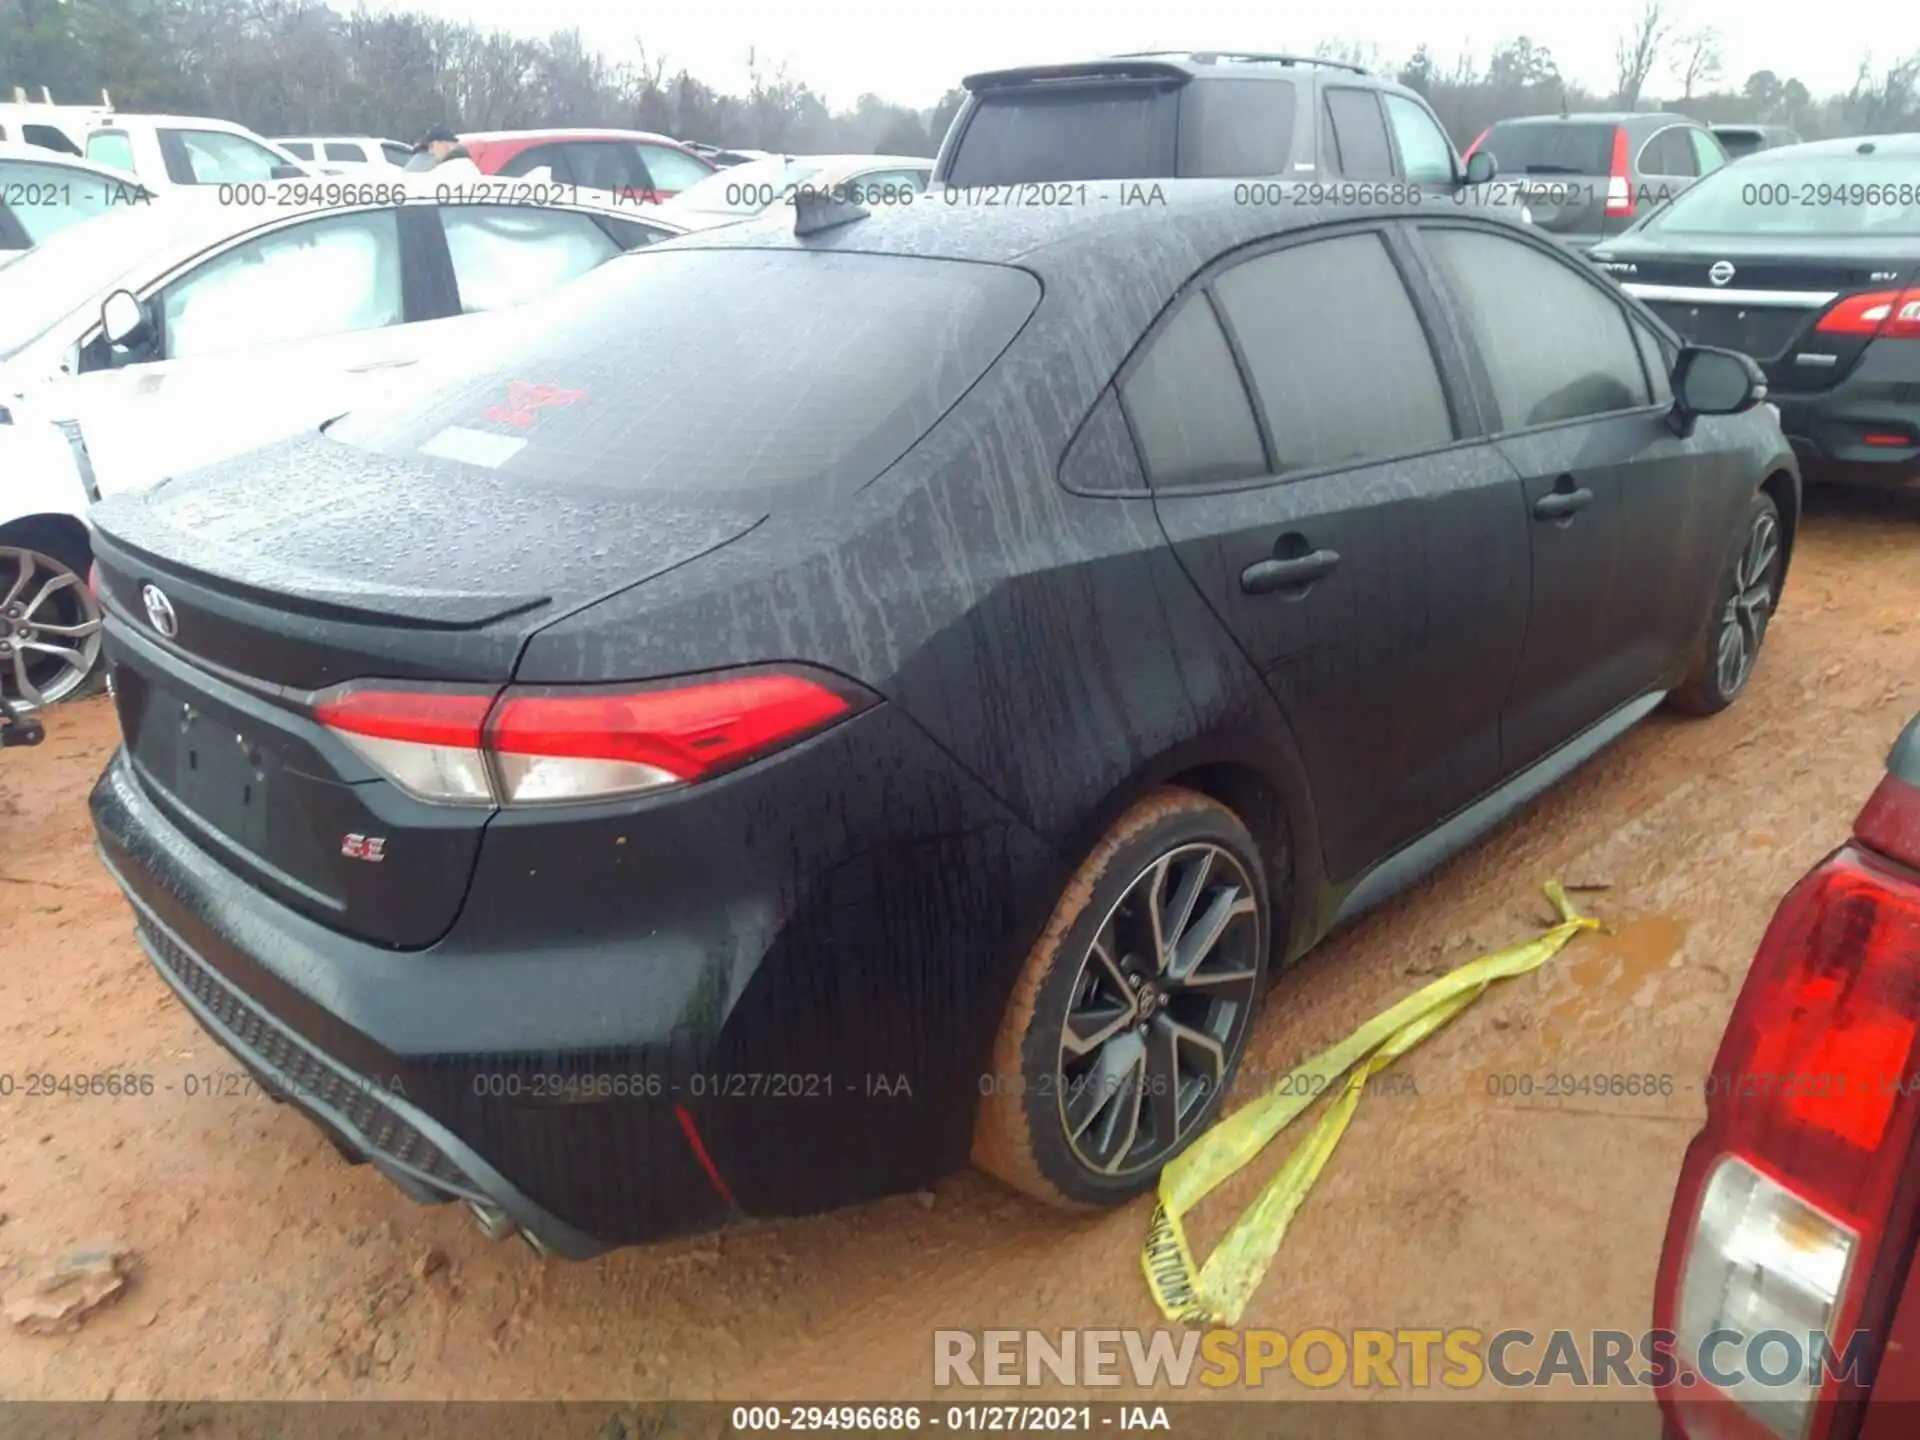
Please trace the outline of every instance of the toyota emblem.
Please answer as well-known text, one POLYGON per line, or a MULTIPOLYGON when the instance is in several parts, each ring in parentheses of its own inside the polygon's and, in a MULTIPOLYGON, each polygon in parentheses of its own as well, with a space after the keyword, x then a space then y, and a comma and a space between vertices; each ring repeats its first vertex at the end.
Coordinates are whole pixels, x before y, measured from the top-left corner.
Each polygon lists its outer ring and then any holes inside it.
POLYGON ((1708 273, 1709 280, 1716 286, 1724 286, 1732 280, 1735 274, 1735 268, 1730 262, 1723 260, 1713 264, 1708 273))
POLYGON ((153 627, 161 636, 171 639, 178 635, 178 620, 173 605, 165 594, 152 584, 144 584, 141 591, 141 597, 148 618, 153 627))

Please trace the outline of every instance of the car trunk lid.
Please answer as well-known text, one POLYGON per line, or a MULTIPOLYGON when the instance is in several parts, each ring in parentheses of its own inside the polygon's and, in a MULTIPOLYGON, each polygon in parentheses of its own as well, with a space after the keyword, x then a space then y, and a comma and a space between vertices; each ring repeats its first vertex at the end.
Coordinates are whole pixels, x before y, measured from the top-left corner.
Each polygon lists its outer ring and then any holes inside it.
POLYGON ((1898 290, 1915 281, 1919 266, 1872 240, 1828 238, 1805 248, 1792 242, 1730 238, 1706 249, 1638 251, 1615 244, 1607 249, 1608 267, 1630 293, 1636 294, 1689 342, 1741 351, 1759 362, 1771 386, 1788 394, 1828 389, 1846 376, 1872 341, 1871 334, 1819 330, 1821 319, 1852 295, 1898 290))
POLYGON ((428 945, 450 926, 463 899, 489 806, 427 806, 385 780, 312 717, 319 692, 359 679, 504 687, 529 636, 559 617, 728 543, 760 522, 760 513, 671 505, 610 490, 570 495, 563 506, 542 489, 483 466, 429 456, 402 458, 359 450, 314 434, 99 507, 96 548, 114 699, 127 749, 146 788, 185 832, 253 883, 295 909, 345 932, 402 948, 428 945))

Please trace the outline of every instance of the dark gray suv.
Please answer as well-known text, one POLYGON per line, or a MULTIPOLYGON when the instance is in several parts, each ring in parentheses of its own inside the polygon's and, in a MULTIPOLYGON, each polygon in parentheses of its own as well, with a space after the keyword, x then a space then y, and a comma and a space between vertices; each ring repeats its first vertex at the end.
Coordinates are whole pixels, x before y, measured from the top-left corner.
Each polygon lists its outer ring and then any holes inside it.
MULTIPOLYGON (((1364 203, 1376 188, 1388 195, 1415 185, 1468 204, 1489 202, 1495 156, 1472 174, 1425 100, 1417 92, 1343 62, 1288 55, 1202 51, 1128 54, 1090 61, 985 72, 964 78, 967 97, 942 142, 930 188, 1056 187, 1054 194, 1013 203, 1075 203, 1057 188, 1087 182, 1192 178, 1284 179, 1303 183, 1306 195, 1325 184, 1330 203, 1364 203)), ((1520 213, 1518 201, 1498 206, 1520 213)))
POLYGON ((1498 181, 1492 189, 1518 194, 1535 224, 1582 253, 1628 229, 1637 219, 1674 198, 1702 177, 1730 163, 1725 149, 1706 126, 1686 116, 1661 112, 1619 112, 1519 117, 1495 123, 1468 149, 1469 158, 1484 152, 1495 157, 1498 181))

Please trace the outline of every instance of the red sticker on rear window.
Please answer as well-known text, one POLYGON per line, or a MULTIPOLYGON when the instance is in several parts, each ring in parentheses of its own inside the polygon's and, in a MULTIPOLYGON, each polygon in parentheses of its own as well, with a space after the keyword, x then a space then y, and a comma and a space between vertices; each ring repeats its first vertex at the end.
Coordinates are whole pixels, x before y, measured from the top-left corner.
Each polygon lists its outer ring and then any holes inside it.
POLYGON ((586 398, 586 391, 563 388, 553 383, 509 382, 506 404, 487 407, 483 412, 483 418, 526 428, 533 424, 536 410, 555 406, 570 405, 586 398))

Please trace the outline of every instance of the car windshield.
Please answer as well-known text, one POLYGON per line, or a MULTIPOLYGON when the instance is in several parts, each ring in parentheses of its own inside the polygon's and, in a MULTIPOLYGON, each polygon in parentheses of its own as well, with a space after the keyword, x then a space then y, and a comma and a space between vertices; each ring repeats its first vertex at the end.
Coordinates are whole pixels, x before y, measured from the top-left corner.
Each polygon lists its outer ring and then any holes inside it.
POLYGON ((1500 123, 1493 126, 1479 148, 1493 155, 1501 172, 1512 174, 1570 174, 1603 176, 1608 175, 1616 125, 1598 122, 1525 121, 1500 123))
POLYGON ((191 228, 207 225, 207 208, 162 200, 137 202, 57 233, 0 272, 0 361, 19 354, 67 316, 129 274, 142 268, 154 252, 191 228))
POLYGON ((777 495, 816 498, 870 482, 914 445, 993 364, 1039 303, 1040 285, 1027 271, 1001 265, 849 252, 667 246, 632 252, 554 293, 534 317, 505 323, 456 370, 438 374, 430 388, 350 414, 327 428, 330 439, 399 459, 422 455, 492 468, 533 484, 772 505, 777 495), (751 396, 745 409, 727 397, 751 396))
POLYGON ((1910 237, 1920 232, 1920 155, 1878 157, 1849 154, 1752 162, 1720 170, 1677 196, 1669 205, 1647 218, 1643 229, 1678 235, 1871 236, 1910 237))
POLYGON ((682 210, 707 214, 752 215, 790 196, 793 188, 820 172, 819 164, 783 157, 774 157, 719 170, 681 191, 661 207, 669 211, 682 210))

